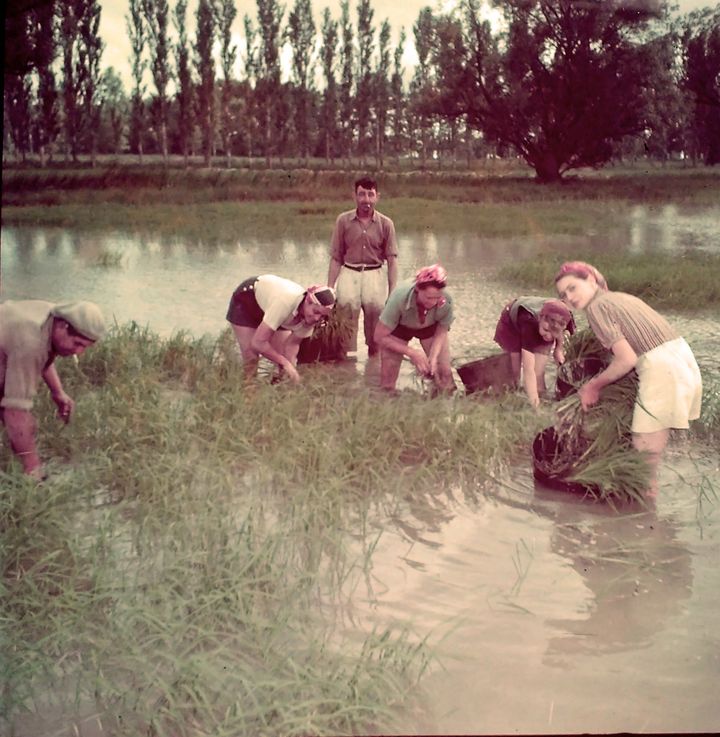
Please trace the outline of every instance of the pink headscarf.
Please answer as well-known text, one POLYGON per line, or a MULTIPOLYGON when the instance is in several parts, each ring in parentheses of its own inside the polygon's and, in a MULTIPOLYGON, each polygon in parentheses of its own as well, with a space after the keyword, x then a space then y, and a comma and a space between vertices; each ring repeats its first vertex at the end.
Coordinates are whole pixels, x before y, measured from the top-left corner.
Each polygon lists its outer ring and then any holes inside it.
POLYGON ((540 311, 539 315, 542 317, 556 317, 566 322, 566 323, 572 320, 572 313, 568 307, 559 299, 550 298, 545 301, 540 311))
POLYGON ((421 268, 416 274, 415 279, 415 285, 431 284, 433 283, 442 288, 446 285, 447 279, 447 271, 438 263, 421 268))
POLYGON ((572 313, 565 303, 558 299, 550 298, 545 301, 539 313, 539 317, 555 318, 565 323, 565 327, 571 335, 574 333, 575 325, 572 313))
POLYGON ((603 275, 593 266, 585 262, 579 261, 564 262, 556 274, 554 281, 556 282, 563 277, 569 275, 584 279, 592 275, 599 287, 603 291, 608 291, 608 285, 603 275))

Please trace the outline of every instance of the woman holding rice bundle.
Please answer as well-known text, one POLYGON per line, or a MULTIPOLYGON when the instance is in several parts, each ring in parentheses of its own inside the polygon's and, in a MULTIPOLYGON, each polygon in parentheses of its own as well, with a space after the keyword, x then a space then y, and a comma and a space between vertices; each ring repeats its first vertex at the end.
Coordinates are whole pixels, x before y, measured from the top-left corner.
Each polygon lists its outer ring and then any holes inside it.
POLYGON ((522 371, 523 385, 532 407, 539 407, 540 397, 546 390, 545 370, 549 353, 552 351, 556 363, 560 364, 564 363, 563 343, 565 330, 572 334, 575 327, 571 312, 565 304, 557 299, 545 299, 541 297, 519 297, 507 304, 503 310, 497 323, 494 340, 509 355, 515 384, 519 383, 522 371))
POLYGON ((657 492, 657 470, 668 440, 670 428, 688 429, 690 421, 700 417, 702 387, 700 371, 692 351, 686 342, 664 318, 641 299, 626 293, 609 291, 605 278, 595 267, 581 261, 564 262, 554 279, 559 296, 574 309, 584 309, 591 329, 602 345, 613 352, 612 362, 580 388, 579 397, 584 410, 598 402, 603 388, 624 376, 633 369, 637 371, 639 382, 632 422, 633 446, 646 455, 650 464, 651 484, 647 494, 654 497, 657 492))

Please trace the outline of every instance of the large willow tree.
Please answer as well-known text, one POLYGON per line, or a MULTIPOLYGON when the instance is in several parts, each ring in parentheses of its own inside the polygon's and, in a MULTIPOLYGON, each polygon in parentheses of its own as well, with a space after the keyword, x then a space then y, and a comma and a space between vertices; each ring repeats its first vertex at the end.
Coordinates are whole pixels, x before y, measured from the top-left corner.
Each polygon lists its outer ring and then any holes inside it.
POLYGON ((648 94, 662 80, 663 70, 644 31, 657 14, 657 6, 644 0, 634 3, 590 2, 578 0, 504 0, 495 4, 504 16, 504 28, 496 34, 480 16, 478 0, 464 0, 468 55, 467 76, 456 91, 447 91, 463 98, 470 123, 483 131, 487 138, 503 146, 511 146, 534 168, 540 181, 557 181, 570 169, 604 164, 612 157, 614 143, 627 136, 641 133, 647 128, 648 94))

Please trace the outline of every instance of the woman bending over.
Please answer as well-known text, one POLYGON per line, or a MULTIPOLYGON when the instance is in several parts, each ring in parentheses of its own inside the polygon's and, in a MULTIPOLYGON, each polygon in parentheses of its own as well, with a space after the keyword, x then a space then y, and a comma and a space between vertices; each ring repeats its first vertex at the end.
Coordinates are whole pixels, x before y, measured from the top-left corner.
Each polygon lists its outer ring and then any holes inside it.
POLYGON ((514 383, 518 385, 520 381, 522 368, 523 385, 531 405, 536 408, 540 402, 540 396, 546 391, 545 372, 548 356, 552 350, 555 362, 561 365, 564 361, 563 343, 565 330, 572 334, 575 326, 571 311, 564 303, 557 299, 545 299, 541 297, 519 297, 506 305, 497 323, 494 340, 510 357, 514 383))
POLYGON ((407 355, 421 376, 433 379, 436 389, 444 393, 451 393, 455 388, 450 360, 448 331, 453 320, 452 299, 445 289, 447 282, 447 272, 441 265, 435 264, 420 269, 413 279, 400 283, 391 293, 381 314, 375 332, 375 340, 381 351, 381 387, 386 390, 394 391, 403 357, 407 355), (410 346, 409 341, 416 337, 420 342, 422 350, 410 346))
POLYGON ((647 456, 651 471, 651 484, 648 495, 655 496, 657 492, 657 470, 666 446, 671 428, 687 429, 690 421, 698 418, 700 414, 702 387, 700 371, 692 351, 686 342, 664 318, 642 300, 626 293, 609 291, 605 279, 596 268, 585 262, 564 262, 554 279, 559 296, 574 309, 584 309, 591 329, 601 344, 613 353, 612 361, 605 369, 582 386, 578 392, 584 410, 597 403, 603 388, 635 369, 638 375, 639 383, 632 421, 633 446, 647 456))

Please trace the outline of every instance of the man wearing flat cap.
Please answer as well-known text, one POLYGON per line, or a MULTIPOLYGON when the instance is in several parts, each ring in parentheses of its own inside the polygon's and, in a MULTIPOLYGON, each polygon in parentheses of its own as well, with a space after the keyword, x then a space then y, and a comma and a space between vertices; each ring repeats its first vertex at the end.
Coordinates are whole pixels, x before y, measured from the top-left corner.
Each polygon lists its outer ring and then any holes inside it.
POLYGON ((66 424, 70 420, 75 402, 65 393, 54 363, 56 357, 80 355, 104 335, 105 329, 102 313, 95 303, 81 301, 58 304, 40 300, 24 300, 0 302, 0 413, 13 451, 22 464, 25 473, 37 479, 43 479, 42 467, 36 445, 36 423, 31 413, 34 396, 41 377, 45 381, 57 406, 59 416, 66 424))

